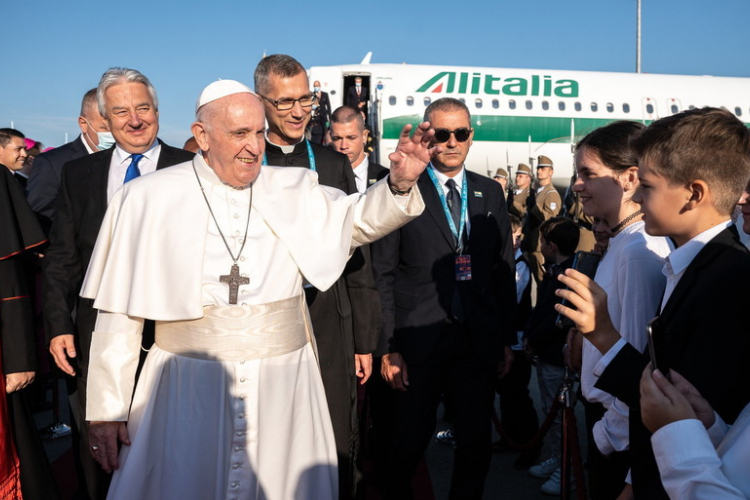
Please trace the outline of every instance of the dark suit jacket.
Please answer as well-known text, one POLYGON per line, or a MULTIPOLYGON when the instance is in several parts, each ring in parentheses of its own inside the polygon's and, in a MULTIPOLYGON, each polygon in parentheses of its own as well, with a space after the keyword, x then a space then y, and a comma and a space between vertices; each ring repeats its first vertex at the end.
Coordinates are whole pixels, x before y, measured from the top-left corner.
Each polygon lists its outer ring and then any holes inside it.
MULTIPOLYGON (((721 232, 707 244, 688 266, 664 308, 654 329, 659 366, 674 368, 694 385, 726 422, 732 423, 750 399, 750 371, 743 366, 750 358, 750 337, 746 320, 741 313, 747 309, 747 294, 745 289, 750 280, 750 252, 738 242, 736 229, 732 227, 721 232)), ((650 441, 650 433, 643 425, 641 418, 639 385, 642 372, 649 360, 648 351, 643 355, 629 344, 611 361, 595 386, 621 399, 630 407, 630 443, 634 492, 637 498, 668 498, 661 485, 650 441)))
POLYGON ((83 143, 84 138, 80 135, 77 139, 64 145, 43 153, 35 157, 33 167, 30 174, 27 186, 27 199, 32 209, 35 213, 45 233, 49 234, 54 215, 61 177, 62 170, 65 163, 88 155, 88 151, 83 143))
POLYGON ((454 290, 458 288, 468 329, 477 352, 489 362, 497 362, 504 346, 516 343, 515 318, 515 261, 513 255, 511 231, 505 199, 499 183, 466 170, 468 189, 468 216, 470 220, 468 251, 471 257, 472 280, 459 282, 455 278, 455 242, 437 191, 426 170, 417 181, 426 207, 424 213, 398 230, 371 245, 377 284, 383 305, 383 333, 381 346, 391 352, 400 352, 408 365, 426 361, 434 348, 451 307, 454 290))
POLYGON ((380 180, 385 177, 389 173, 389 169, 382 166, 369 160, 367 176, 367 186, 368 188, 376 182, 380 180))
MULTIPOLYGON (((93 300, 80 298, 78 294, 85 275, 107 206, 107 188, 110 163, 115 148, 111 148, 78 159, 66 164, 63 170, 60 190, 55 217, 50 234, 50 248, 45 252, 43 281, 44 289, 44 312, 48 340, 62 334, 74 334, 78 345, 78 361, 82 377, 87 377, 88 358, 92 332, 95 324, 97 312, 93 307, 93 300), (77 312, 74 325, 70 314, 76 304, 77 312)), ((161 150, 157 164, 158 169, 189 161, 194 157, 193 153, 161 144, 161 150)))
POLYGON ((360 103, 365 103, 364 107, 360 108, 367 113, 368 109, 369 93, 369 89, 362 85, 360 93, 358 96, 355 85, 348 88, 345 104, 356 109, 360 109, 358 105, 360 103))

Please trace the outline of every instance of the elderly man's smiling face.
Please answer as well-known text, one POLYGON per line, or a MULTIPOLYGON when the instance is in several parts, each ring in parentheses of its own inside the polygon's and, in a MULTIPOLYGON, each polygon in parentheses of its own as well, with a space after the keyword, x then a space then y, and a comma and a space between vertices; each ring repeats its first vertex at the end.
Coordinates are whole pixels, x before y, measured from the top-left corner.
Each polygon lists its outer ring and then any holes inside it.
POLYGON ((142 153, 148 150, 155 142, 159 130, 158 117, 158 111, 146 85, 138 82, 125 82, 108 87, 104 95, 106 112, 105 117, 109 128, 119 146, 129 153, 142 153))
POLYGON ((207 163, 215 172, 221 181, 234 187, 244 187, 253 182, 258 176, 265 147, 265 123, 263 106, 255 95, 247 93, 240 93, 230 95, 206 104, 206 109, 202 110, 200 116, 202 120, 193 124, 192 130, 207 163))

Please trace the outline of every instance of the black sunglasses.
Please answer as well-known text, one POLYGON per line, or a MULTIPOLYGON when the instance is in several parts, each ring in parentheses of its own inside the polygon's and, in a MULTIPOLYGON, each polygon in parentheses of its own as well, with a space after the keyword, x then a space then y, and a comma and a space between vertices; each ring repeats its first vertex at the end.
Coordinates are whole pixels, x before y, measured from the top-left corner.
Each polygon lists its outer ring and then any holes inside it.
POLYGON ((450 135, 453 134, 458 142, 464 142, 468 140, 471 134, 472 129, 468 128, 459 128, 454 130, 442 129, 434 129, 434 136, 435 142, 441 143, 446 142, 450 139, 450 135))

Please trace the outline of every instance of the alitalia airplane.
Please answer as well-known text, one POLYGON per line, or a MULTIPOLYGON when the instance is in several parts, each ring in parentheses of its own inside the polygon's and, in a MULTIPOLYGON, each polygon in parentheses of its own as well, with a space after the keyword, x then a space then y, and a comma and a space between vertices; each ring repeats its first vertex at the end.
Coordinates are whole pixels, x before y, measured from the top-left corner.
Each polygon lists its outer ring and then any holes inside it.
POLYGON ((421 121, 425 107, 438 98, 449 96, 463 100, 469 108, 475 133, 472 148, 467 160, 467 169, 490 176, 499 167, 512 167, 511 178, 520 162, 534 166, 538 155, 545 155, 553 159, 555 166, 554 184, 561 190, 568 186, 573 170, 573 144, 588 132, 612 121, 626 119, 646 123, 693 107, 712 106, 726 108, 750 127, 750 78, 594 72, 557 70, 433 66, 400 64, 369 64, 370 53, 361 64, 309 68, 310 81, 320 80, 322 89, 328 92, 333 110, 343 104, 347 89, 353 85, 355 76, 363 77, 363 86, 370 88, 369 119, 375 134, 380 137, 376 158, 387 163, 387 155, 394 150, 400 130, 407 123, 415 124, 421 121))

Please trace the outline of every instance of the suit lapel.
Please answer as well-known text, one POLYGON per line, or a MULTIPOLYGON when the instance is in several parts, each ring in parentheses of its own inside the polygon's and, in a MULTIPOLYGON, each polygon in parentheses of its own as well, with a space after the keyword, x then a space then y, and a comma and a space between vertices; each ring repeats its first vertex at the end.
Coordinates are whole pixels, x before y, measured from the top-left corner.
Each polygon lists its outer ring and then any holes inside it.
POLYGON ((172 161, 173 153, 172 148, 160 141, 161 149, 157 163, 156 169, 159 170, 165 168, 169 166, 174 165, 174 161, 172 161))
POLYGON ((469 221, 472 221, 472 227, 469 228, 469 248, 472 248, 472 242, 474 233, 471 229, 476 225, 480 217, 487 217, 486 204, 486 198, 489 194, 482 191, 479 186, 473 173, 472 173, 465 169, 465 174, 467 177, 467 189, 468 213, 469 221))
POLYGON ((455 239, 450 229, 443 206, 441 202, 435 186, 427 171, 423 172, 418 181, 418 185, 425 204, 425 208, 439 228, 444 237, 451 248, 455 248, 455 239))
POLYGON ((476 178, 472 173, 466 170, 464 175, 467 175, 467 185, 468 191, 467 195, 468 203, 468 209, 469 219, 471 220, 478 216, 486 216, 485 208, 486 206, 486 197, 490 193, 484 193, 478 185, 476 178))

